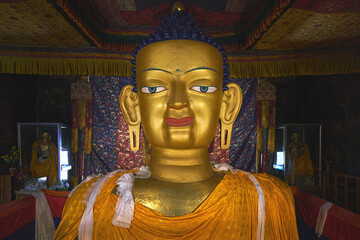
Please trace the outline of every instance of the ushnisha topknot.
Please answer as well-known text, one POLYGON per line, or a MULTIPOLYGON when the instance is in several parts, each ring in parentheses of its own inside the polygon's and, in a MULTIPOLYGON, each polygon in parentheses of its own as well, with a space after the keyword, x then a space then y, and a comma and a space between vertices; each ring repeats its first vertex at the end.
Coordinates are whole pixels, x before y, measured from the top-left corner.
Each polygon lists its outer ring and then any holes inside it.
MULTIPOLYGON (((227 58, 225 51, 221 44, 214 39, 210 36, 208 36, 201 31, 192 15, 186 10, 179 11, 176 9, 168 15, 164 17, 157 29, 154 35, 152 34, 148 35, 147 37, 137 44, 135 50, 131 55, 135 58, 130 62, 134 65, 136 65, 136 57, 139 51, 144 47, 149 44, 162 41, 179 39, 200 41, 211 45, 218 49, 222 56, 223 60, 223 91, 228 90, 227 84, 229 83, 229 66, 226 62, 227 58)), ((137 93, 136 82, 136 69, 135 66, 132 70, 132 85, 136 87, 132 90, 137 93)))

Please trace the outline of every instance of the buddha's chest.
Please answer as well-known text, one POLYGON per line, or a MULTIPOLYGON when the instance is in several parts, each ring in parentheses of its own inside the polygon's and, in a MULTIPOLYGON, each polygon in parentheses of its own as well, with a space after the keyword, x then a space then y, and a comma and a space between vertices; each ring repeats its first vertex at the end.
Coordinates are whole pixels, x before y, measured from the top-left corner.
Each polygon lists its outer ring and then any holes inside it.
POLYGON ((133 193, 135 201, 166 216, 178 216, 188 214, 194 211, 212 192, 221 180, 224 174, 218 174, 207 180, 193 183, 174 183, 166 182, 150 178, 151 179, 136 179, 133 188, 133 193))
POLYGON ((40 144, 39 145, 39 156, 43 159, 45 159, 49 157, 50 155, 50 144, 46 143, 42 143, 40 144))

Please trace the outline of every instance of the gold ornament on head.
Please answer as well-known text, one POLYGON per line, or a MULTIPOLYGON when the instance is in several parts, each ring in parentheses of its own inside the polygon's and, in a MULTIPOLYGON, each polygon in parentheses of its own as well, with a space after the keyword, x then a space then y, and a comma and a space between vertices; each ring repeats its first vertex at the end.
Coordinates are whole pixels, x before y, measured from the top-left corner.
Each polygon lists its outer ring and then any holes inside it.
POLYGON ((174 12, 176 10, 181 11, 185 9, 184 5, 183 4, 179 2, 175 2, 172 6, 172 12, 174 12))

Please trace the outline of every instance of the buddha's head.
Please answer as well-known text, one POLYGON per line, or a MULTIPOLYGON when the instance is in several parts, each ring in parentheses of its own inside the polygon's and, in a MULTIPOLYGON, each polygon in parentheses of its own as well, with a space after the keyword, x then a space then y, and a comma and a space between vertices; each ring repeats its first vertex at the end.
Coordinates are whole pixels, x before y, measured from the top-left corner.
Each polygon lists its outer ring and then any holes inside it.
POLYGON ((301 141, 301 136, 299 132, 294 132, 292 136, 291 137, 292 141, 295 143, 300 143, 301 141))
MULTIPOLYGON (((195 22, 196 31, 183 33, 178 29, 167 35, 161 32, 164 27, 153 36, 148 37, 148 41, 143 41, 137 49, 135 55, 136 73, 133 77, 136 82, 136 88, 130 84, 123 88, 120 97, 120 104, 125 120, 129 127, 131 146, 133 150, 138 150, 139 144, 135 141, 139 139, 139 127, 141 122, 146 138, 152 146, 152 154, 150 162, 151 170, 154 176, 164 180, 156 167, 173 165, 181 167, 201 165, 206 168, 207 178, 210 170, 207 148, 214 138, 220 118, 221 124, 221 144, 223 148, 228 148, 230 143, 231 129, 240 109, 242 100, 242 93, 238 85, 227 81, 228 67, 224 63, 226 59, 222 47, 199 31, 195 22), (226 80, 224 86, 224 75, 226 80)), ((185 19, 184 17, 192 19, 188 12, 174 12, 166 21, 175 21, 171 18, 185 19)), ((197 179, 191 177, 193 182, 206 177, 206 175, 197 179)), ((177 179, 171 181, 182 182, 189 181, 177 179)))
POLYGON ((42 132, 41 135, 41 139, 43 142, 47 142, 50 141, 50 137, 49 132, 42 132))

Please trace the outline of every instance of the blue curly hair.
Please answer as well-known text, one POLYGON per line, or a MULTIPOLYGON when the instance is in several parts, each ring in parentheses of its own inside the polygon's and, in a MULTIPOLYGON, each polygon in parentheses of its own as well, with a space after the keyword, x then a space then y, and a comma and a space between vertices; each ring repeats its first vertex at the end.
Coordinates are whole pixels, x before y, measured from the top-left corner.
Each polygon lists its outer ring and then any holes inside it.
MULTIPOLYGON (((162 41, 178 39, 193 40, 199 41, 210 44, 219 50, 222 56, 223 60, 223 91, 228 90, 227 84, 229 83, 229 66, 226 62, 227 58, 225 51, 221 44, 214 39, 210 36, 207 36, 203 33, 201 31, 192 15, 185 10, 178 11, 176 8, 175 11, 164 17, 154 35, 152 34, 149 35, 139 43, 137 45, 134 52, 131 55, 135 58, 130 62, 134 65, 136 65, 136 57, 139 51, 144 47, 149 44, 162 41)), ((132 84, 136 87, 132 90, 137 93, 136 82, 136 70, 135 66, 132 70, 132 84)))

